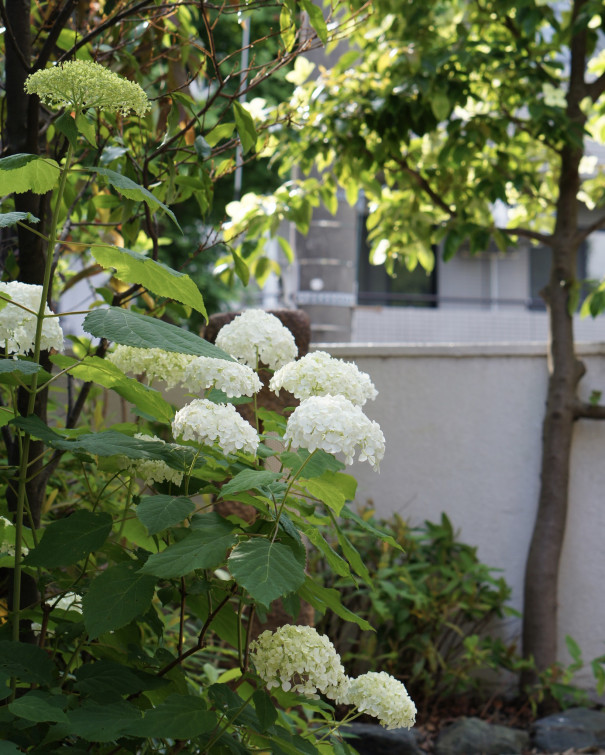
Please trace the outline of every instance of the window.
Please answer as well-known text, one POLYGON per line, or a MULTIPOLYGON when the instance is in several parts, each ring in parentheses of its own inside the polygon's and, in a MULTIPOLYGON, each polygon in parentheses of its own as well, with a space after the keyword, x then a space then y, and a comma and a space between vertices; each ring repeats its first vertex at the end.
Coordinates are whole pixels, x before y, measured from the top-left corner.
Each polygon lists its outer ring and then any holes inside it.
POLYGON ((409 271, 403 262, 396 263, 394 277, 389 275, 383 266, 372 265, 369 260, 369 246, 366 227, 367 215, 359 215, 357 279, 358 283, 358 304, 363 305, 437 307, 437 277, 436 266, 429 275, 419 264, 413 271, 409 271))

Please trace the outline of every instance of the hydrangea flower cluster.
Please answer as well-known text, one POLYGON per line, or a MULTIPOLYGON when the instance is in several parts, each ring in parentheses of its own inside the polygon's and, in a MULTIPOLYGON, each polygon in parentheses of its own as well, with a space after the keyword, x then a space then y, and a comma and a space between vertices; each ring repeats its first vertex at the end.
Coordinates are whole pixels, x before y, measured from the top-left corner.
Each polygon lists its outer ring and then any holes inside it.
POLYGON ((369 672, 350 681, 348 689, 346 702, 356 707, 359 711, 378 718, 381 725, 388 729, 409 728, 414 725, 416 714, 416 707, 409 695, 403 683, 399 681, 385 672, 369 672))
POLYGON ((185 440, 194 440, 204 444, 212 445, 216 442, 225 453, 232 453, 240 450, 252 454, 256 453, 259 442, 259 438, 255 430, 236 411, 234 405, 216 404, 206 399, 197 399, 178 410, 172 423, 173 436, 185 440))
POLYGON ((262 389, 262 384, 255 371, 246 365, 224 359, 199 356, 189 362, 183 374, 183 382, 190 392, 200 392, 213 386, 223 391, 228 397, 251 396, 262 389))
MULTIPOLYGON (((131 462, 130 468, 133 473, 144 481, 145 485, 151 485, 155 482, 159 483, 165 481, 174 483, 176 485, 180 486, 185 472, 174 469, 161 459, 156 460, 152 459, 138 459, 131 462)), ((142 440, 164 443, 159 437, 142 434, 136 434, 135 437, 142 440)))
POLYGON ((353 464, 356 448, 359 448, 359 461, 368 461, 377 472, 385 450, 385 439, 378 423, 369 419, 360 408, 343 396, 313 396, 301 402, 288 419, 284 440, 293 446, 305 448, 311 452, 321 449, 329 453, 343 453, 347 464, 353 464))
POLYGON ((277 394, 282 387, 299 399, 306 399, 312 396, 341 395, 356 405, 363 406, 368 399, 374 399, 378 393, 368 374, 361 371, 355 364, 335 358, 323 351, 316 351, 303 356, 300 360, 289 363, 279 369, 270 380, 269 387, 277 394))
POLYGON ((266 629, 251 645, 251 658, 260 677, 265 681, 267 688, 280 687, 285 691, 291 690, 312 698, 318 698, 317 691, 338 702, 344 699, 348 681, 339 656, 330 640, 324 635, 320 635, 313 627, 307 626, 285 625, 272 632, 266 629))
POLYGON ((43 103, 57 109, 65 107, 74 109, 79 113, 91 108, 97 108, 108 111, 117 112, 127 115, 131 110, 141 117, 151 108, 148 99, 143 89, 138 85, 111 71, 104 66, 90 61, 74 60, 37 71, 26 78, 25 87, 27 93, 37 95, 43 103))
MULTIPOLYGON (((0 343, 6 346, 8 353, 26 355, 34 349, 37 320, 36 314, 39 310, 42 293, 42 286, 13 281, 4 283, 0 281, 0 294, 25 307, 32 312, 27 311, 9 301, 0 311, 0 343)), ((58 317, 49 317, 43 322, 40 346, 42 350, 55 349, 62 352, 64 338, 58 317)), ((45 315, 53 315, 49 307, 45 305, 45 315)))
POLYGON ((108 355, 108 360, 125 373, 129 372, 134 375, 145 374, 149 384, 158 379, 163 380, 168 388, 172 388, 184 382, 185 373, 190 363, 197 358, 193 355, 189 355, 156 348, 141 348, 122 345, 118 345, 113 352, 108 355))
POLYGON ((235 317, 232 322, 222 327, 216 338, 216 345, 234 357, 240 362, 256 370, 259 361, 274 371, 278 369, 294 359, 298 352, 293 335, 281 322, 278 318, 262 310, 253 310, 247 310, 235 317))

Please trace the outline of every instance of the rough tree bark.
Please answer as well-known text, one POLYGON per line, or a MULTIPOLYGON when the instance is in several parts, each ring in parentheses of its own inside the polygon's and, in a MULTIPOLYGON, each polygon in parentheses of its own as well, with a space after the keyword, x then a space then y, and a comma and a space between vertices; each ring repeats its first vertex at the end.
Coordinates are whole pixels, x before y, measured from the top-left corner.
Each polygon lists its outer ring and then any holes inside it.
MULTIPOLYGON (((571 451, 575 421, 580 418, 603 418, 603 407, 589 407, 578 399, 577 388, 586 369, 575 353, 572 317, 569 304, 573 288, 576 284, 576 260, 579 247, 586 234, 578 228, 578 193, 580 186, 580 162, 584 152, 582 142, 586 118, 580 107, 583 97, 598 94, 590 89, 585 80, 587 49, 587 31, 580 31, 574 36, 570 46, 570 76, 567 94, 567 114, 578 142, 568 143, 561 149, 559 187, 555 228, 550 241, 552 260, 550 276, 544 295, 549 315, 549 379, 545 414, 543 422, 541 480, 537 514, 525 570, 523 625, 523 649, 525 657, 533 657, 536 670, 524 672, 522 679, 523 685, 536 683, 539 672, 553 665, 557 659, 557 643, 558 573, 567 517, 571 451)), ((576 0, 573 7, 573 20, 577 17, 587 0, 576 0)))

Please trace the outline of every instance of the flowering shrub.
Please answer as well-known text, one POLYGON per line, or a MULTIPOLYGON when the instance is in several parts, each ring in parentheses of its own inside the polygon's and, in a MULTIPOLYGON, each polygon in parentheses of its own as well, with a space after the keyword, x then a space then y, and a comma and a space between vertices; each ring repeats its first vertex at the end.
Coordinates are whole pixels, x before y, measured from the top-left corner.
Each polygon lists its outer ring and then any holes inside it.
MULTIPOLYGON (((104 140, 117 123, 120 141, 132 136, 129 114, 144 115, 150 104, 141 88, 95 63, 76 60, 32 73, 25 86, 51 108, 67 108, 51 125, 66 138, 61 163, 29 154, 0 159, 0 181, 17 180, 16 192, 52 193, 42 287, 12 282, 0 285, 0 329, 6 352, 0 362, 1 418, 6 459, 1 471, 7 502, 0 514, 0 565, 11 569, 11 592, 0 628, 0 736, 6 752, 226 752, 353 753, 339 735, 332 702, 349 706, 346 721, 366 710, 388 726, 413 724, 412 707, 395 680, 381 678, 366 686, 348 678, 332 643, 309 626, 296 626, 301 601, 370 632, 369 623, 344 607, 336 590, 327 590, 306 572, 306 541, 331 560, 340 575, 366 579, 362 558, 349 543, 332 546, 327 537, 355 497, 355 479, 342 471, 355 455, 377 468, 385 449, 382 431, 359 407, 376 393, 368 376, 325 355, 289 369, 297 354, 293 336, 275 317, 259 310, 246 311, 221 330, 215 347, 184 328, 143 313, 130 299, 143 291, 160 314, 173 302, 206 316, 203 296, 190 278, 145 254, 106 243, 80 242, 95 256, 96 266, 115 273, 127 294, 91 306, 82 326, 92 340, 74 338, 74 356, 62 355, 63 337, 58 321, 45 303, 51 299, 55 254, 88 220, 60 228, 71 212, 103 210, 110 195, 96 183, 101 178, 131 203, 144 202, 147 212, 177 220, 159 196, 94 157, 95 132, 84 111, 102 108, 115 114, 99 128, 104 140), (287 385, 308 398, 287 418, 264 411, 261 424, 272 440, 259 432, 261 411, 250 424, 236 411, 235 402, 249 401, 256 410, 260 367, 285 370, 273 386, 287 385), (116 393, 132 409, 107 427, 105 407, 96 402, 103 389, 116 393), (279 600, 291 623, 255 638, 256 628, 279 600), (180 385, 199 396, 177 409, 154 386, 160 380, 165 388, 180 385), (217 498, 253 508, 254 520, 220 514, 217 498), (296 723, 279 709, 305 706, 307 724, 296 723), (393 696, 390 708, 380 697, 393 696), (49 393, 57 403, 43 403, 49 393)), ((250 149, 254 124, 236 101, 234 129, 250 149)), ((24 233, 35 220, 27 212, 2 215, 2 228, 21 222, 24 233)), ((193 149, 185 135, 176 162, 188 160, 193 149)), ((206 157, 211 145, 195 137, 196 159, 206 157)))

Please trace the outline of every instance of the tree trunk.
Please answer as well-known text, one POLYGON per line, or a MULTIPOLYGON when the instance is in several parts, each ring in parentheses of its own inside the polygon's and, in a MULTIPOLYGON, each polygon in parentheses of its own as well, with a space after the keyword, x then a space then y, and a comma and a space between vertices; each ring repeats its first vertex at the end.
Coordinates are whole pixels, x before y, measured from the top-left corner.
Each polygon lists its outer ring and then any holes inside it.
MULTIPOLYGON (((586 95, 585 71, 587 41, 584 29, 578 32, 571 41, 570 77, 566 99, 570 133, 560 151, 561 163, 555 227, 551 241, 552 259, 550 278, 544 294, 549 314, 549 378, 545 417, 543 423, 541 481, 537 514, 525 571, 523 624, 523 652, 525 657, 535 659, 535 670, 523 673, 521 681, 523 686, 537 683, 539 673, 557 662, 557 641, 558 575, 568 508, 568 491, 572 442, 577 403, 577 387, 585 368, 575 355, 572 316, 569 311, 570 293, 576 283, 576 261, 580 238, 578 227, 578 193, 580 186, 579 164, 583 154, 583 133, 586 120, 579 104, 586 95)), ((586 0, 574 0, 571 24, 575 22, 586 0)))
MULTIPOLYGON (((533 657, 536 669, 523 675, 522 685, 536 684, 537 673, 551 666, 557 660, 557 638, 558 574, 567 517, 570 462, 575 416, 576 391, 578 383, 584 372, 584 367, 575 355, 572 322, 568 309, 568 285, 561 285, 562 280, 570 281, 569 277, 561 277, 562 269, 554 264, 546 294, 549 311, 551 338, 549 349, 549 378, 545 417, 543 422, 541 480, 538 509, 525 572, 523 626, 523 651, 526 658, 533 657)), ((575 267, 575 250, 561 251, 560 255, 575 267)))

